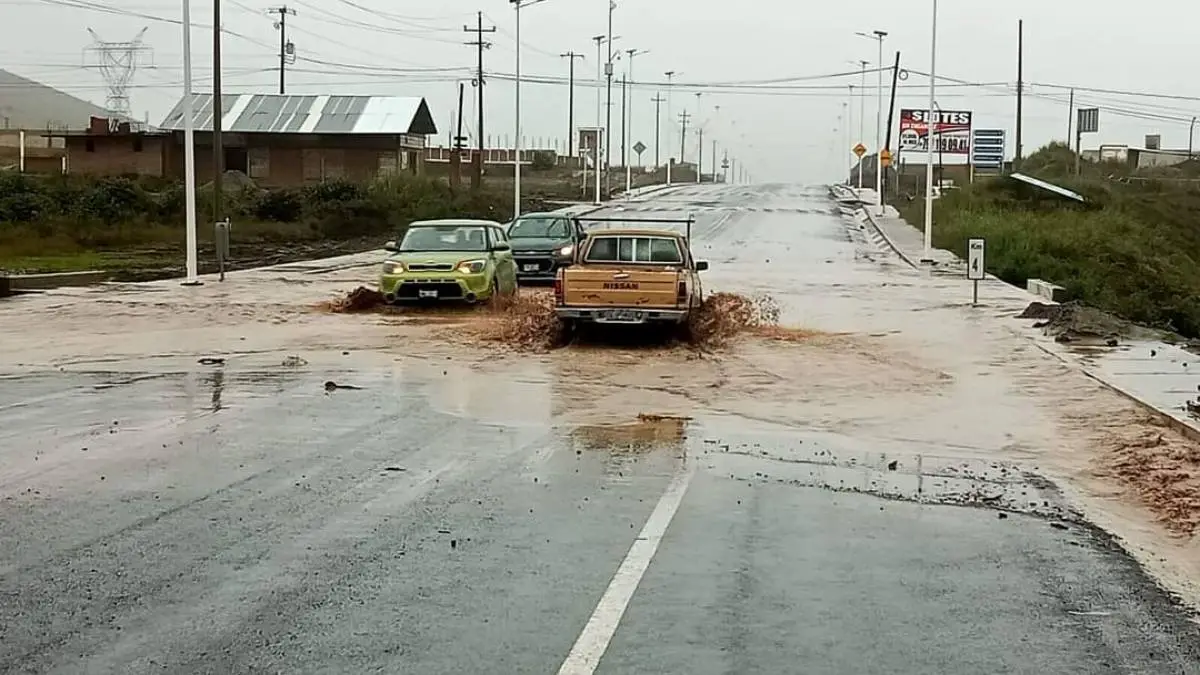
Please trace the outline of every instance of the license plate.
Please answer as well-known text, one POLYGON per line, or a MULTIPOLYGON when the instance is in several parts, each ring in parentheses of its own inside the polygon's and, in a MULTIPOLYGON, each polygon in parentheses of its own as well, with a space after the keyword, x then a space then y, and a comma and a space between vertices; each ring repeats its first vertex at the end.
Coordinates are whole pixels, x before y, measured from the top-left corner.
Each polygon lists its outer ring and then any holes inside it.
POLYGON ((631 323, 639 323, 644 320, 644 316, 643 312, 632 310, 609 310, 601 313, 601 320, 610 322, 631 323))
POLYGON ((539 268, 539 264, 522 264, 522 270, 526 272, 536 272, 539 268))
POLYGON ((417 295, 421 298, 438 298, 438 291, 435 289, 420 289, 417 295))

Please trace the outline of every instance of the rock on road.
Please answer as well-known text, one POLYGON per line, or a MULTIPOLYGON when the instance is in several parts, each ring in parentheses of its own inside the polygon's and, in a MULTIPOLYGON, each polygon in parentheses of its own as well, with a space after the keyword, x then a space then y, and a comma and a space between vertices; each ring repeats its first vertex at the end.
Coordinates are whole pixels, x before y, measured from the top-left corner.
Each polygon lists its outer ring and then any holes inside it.
MULTIPOLYGON (((759 343, 705 363, 681 359, 656 372, 658 352, 634 353, 619 369, 595 355, 464 355, 432 339, 395 347, 397 325, 363 322, 358 344, 350 315, 267 321, 221 305, 213 322, 132 338, 85 318, 97 299, 182 294, 153 284, 16 301, 2 311, 70 329, 4 352, 0 409, 0 672, 25 673, 947 673, 1200 673, 1195 627, 1177 605, 1031 466, 1059 477, 1052 450, 1078 441, 1045 413, 1036 374, 996 356, 1020 351, 1009 332, 982 330, 944 281, 905 273, 835 210, 822 190, 784 186, 696 186, 616 205, 603 216, 695 217, 696 255, 713 263, 706 290, 772 291, 788 322, 826 331, 877 335, 877 347, 843 346, 822 354, 759 343), (201 346, 229 339, 221 360, 200 363, 201 346), (637 421, 645 405, 680 416, 637 421), (695 386, 687 372, 712 369, 711 385, 695 386), (85 348, 89 324, 109 339, 85 348), (287 352, 312 361, 278 365, 287 352), (360 388, 325 390, 330 379, 360 388)), ((262 294, 276 284, 311 303, 304 286, 278 281, 287 271, 258 273, 262 294)), ((111 320, 137 326, 136 310, 121 300, 111 320)), ((365 281, 372 268, 348 268, 365 281)), ((211 282, 196 294, 222 292, 211 282)))

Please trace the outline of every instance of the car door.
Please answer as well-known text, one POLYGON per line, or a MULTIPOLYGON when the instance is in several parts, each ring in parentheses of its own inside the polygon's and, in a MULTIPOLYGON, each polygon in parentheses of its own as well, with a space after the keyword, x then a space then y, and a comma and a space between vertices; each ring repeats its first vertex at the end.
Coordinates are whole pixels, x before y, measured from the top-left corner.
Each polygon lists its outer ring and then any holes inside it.
POLYGON ((509 292, 516 286, 516 265, 512 254, 511 245, 502 227, 490 227, 490 232, 493 242, 497 244, 508 244, 508 249, 500 251, 493 251, 496 267, 496 271, 501 288, 509 292))

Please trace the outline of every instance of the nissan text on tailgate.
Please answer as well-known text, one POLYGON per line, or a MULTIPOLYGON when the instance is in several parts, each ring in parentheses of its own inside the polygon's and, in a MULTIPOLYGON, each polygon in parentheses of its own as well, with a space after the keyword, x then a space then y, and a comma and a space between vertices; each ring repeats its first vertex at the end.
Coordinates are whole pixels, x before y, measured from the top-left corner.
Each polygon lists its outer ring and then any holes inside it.
POLYGON ((707 262, 693 260, 686 237, 676 232, 665 230, 606 229, 590 231, 576 252, 573 265, 558 270, 554 286, 556 315, 568 326, 581 322, 632 324, 660 323, 683 324, 702 303, 702 289, 698 272, 708 269, 707 262))

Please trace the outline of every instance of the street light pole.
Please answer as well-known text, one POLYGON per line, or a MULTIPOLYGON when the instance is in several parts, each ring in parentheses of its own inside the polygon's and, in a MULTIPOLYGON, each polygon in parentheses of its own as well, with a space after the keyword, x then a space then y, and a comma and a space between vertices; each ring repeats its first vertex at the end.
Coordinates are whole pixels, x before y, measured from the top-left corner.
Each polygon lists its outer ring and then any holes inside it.
POLYGON ((925 210, 924 217, 924 253, 921 262, 931 264, 932 262, 933 188, 933 166, 934 160, 933 137, 936 89, 937 20, 938 8, 938 0, 932 0, 931 58, 929 80, 929 103, 927 111, 926 129, 927 147, 925 210))
POLYGON ((602 34, 592 38, 596 43, 597 56, 596 97, 596 113, 593 143, 593 169, 595 174, 594 195, 594 205, 601 205, 600 189, 601 191, 600 164, 601 122, 601 114, 602 102, 601 98, 602 66, 603 61, 601 51, 601 46, 605 38, 602 34))
POLYGON ((513 220, 521 214, 521 168, 520 164, 521 142, 520 90, 521 82, 520 59, 521 46, 520 29, 520 12, 522 5, 521 0, 511 0, 516 12, 515 83, 515 113, 514 191, 513 220))
MULTIPOLYGON (((632 115, 633 101, 636 96, 631 95, 628 97, 627 110, 625 111, 626 123, 626 130, 623 142, 624 147, 628 148, 631 140, 633 121, 632 115)), ((640 55, 646 54, 650 50, 627 49, 626 52, 628 56, 627 69, 627 82, 631 90, 634 83, 633 74, 634 57, 640 55)), ((627 195, 630 191, 632 186, 632 176, 630 163, 626 159, 625 163, 626 183, 625 191, 627 195)))
POLYGON ((701 183, 703 148, 703 123, 701 119, 701 108, 702 92, 695 93, 697 103, 696 114, 696 124, 698 143, 698 155, 696 174, 696 184, 701 183))
POLYGON ((612 106, 612 81, 614 72, 612 38, 613 15, 616 5, 616 0, 610 0, 608 12, 608 27, 607 34, 608 56, 605 66, 605 74, 607 82, 606 91, 606 112, 605 135, 609 140, 605 144, 605 187, 611 187, 611 150, 612 106))
MULTIPOLYGON (((866 80, 866 68, 869 62, 865 61, 860 61, 861 67, 861 85, 859 91, 860 101, 859 132, 859 144, 866 140, 865 133, 865 102, 866 80)), ((858 189, 861 193, 863 186, 863 162, 861 156, 858 159, 858 189)))
POLYGON ((194 130, 190 32, 191 28, 190 0, 182 0, 182 18, 183 28, 182 45, 184 53, 183 75, 184 79, 184 97, 183 101, 185 168, 186 278, 184 285, 198 285, 197 221, 195 163, 194 130))
POLYGON ((877 30, 873 32, 878 39, 877 102, 878 102, 877 113, 876 160, 876 184, 875 188, 877 205, 879 209, 879 215, 883 216, 883 201, 882 180, 884 168, 882 164, 883 142, 883 93, 884 89, 883 62, 883 44, 888 32, 877 30))
POLYGON ((673 141, 674 121, 671 102, 672 98, 672 81, 676 71, 667 71, 664 73, 667 78, 667 97, 666 95, 668 127, 666 143, 668 150, 668 160, 666 168, 666 186, 672 186, 672 167, 673 161, 670 150, 672 146, 673 141))

